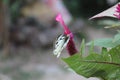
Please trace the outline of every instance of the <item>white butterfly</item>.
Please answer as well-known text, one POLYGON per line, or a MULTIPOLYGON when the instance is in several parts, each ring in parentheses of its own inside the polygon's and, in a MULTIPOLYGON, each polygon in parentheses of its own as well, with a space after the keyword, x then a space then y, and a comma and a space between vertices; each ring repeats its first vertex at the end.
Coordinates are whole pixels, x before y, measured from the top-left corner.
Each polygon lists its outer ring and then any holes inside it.
POLYGON ((68 43, 70 39, 70 36, 68 35, 61 34, 63 35, 58 36, 57 40, 55 42, 55 48, 53 52, 54 55, 57 55, 57 58, 60 56, 61 52, 66 46, 68 43))

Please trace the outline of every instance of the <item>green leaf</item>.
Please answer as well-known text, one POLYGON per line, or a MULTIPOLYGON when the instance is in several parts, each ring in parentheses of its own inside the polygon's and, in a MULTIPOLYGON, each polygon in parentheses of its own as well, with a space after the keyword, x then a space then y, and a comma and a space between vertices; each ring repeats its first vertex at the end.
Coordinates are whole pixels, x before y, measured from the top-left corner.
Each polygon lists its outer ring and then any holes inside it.
POLYGON ((104 48, 103 46, 101 54, 103 54, 103 55, 107 53, 107 48, 104 48))
POLYGON ((76 54, 70 57, 62 59, 69 65, 69 67, 72 69, 77 73, 86 77, 99 77, 105 80, 120 80, 120 75, 119 77, 120 73, 120 46, 113 48, 108 51, 107 48, 103 48, 101 52, 103 53, 99 54, 95 53, 94 52, 85 57, 81 56, 78 55, 80 54, 76 54))
POLYGON ((116 34, 113 40, 113 42, 115 42, 120 41, 120 33, 119 33, 117 34, 116 34))
MULTIPOLYGON (((102 39, 94 40, 94 41, 94 45, 97 46, 108 48, 112 48, 117 46, 120 45, 120 40, 117 40, 116 42, 117 37, 114 42, 112 38, 105 38, 107 39, 102 39)), ((92 43, 93 41, 86 44, 87 45, 89 46, 92 45, 92 43)))
POLYGON ((114 38, 110 38, 100 39, 95 40, 88 43, 85 45, 89 46, 93 45, 93 41, 94 42, 94 46, 98 46, 108 48, 112 48, 117 46, 120 45, 120 32, 117 32, 119 33, 115 35, 114 38))
MULTIPOLYGON (((113 38, 108 38, 106 39, 100 39, 94 40, 94 44, 95 46, 108 47, 113 47, 112 43, 111 45, 112 39, 113 38)), ((89 46, 93 44, 93 41, 90 42, 85 45, 87 45, 89 46)))
POLYGON ((94 41, 92 41, 90 46, 89 53, 93 53, 94 49, 94 41))
POLYGON ((83 39, 81 44, 80 51, 80 52, 81 57, 83 53, 84 55, 85 51, 85 40, 83 39))

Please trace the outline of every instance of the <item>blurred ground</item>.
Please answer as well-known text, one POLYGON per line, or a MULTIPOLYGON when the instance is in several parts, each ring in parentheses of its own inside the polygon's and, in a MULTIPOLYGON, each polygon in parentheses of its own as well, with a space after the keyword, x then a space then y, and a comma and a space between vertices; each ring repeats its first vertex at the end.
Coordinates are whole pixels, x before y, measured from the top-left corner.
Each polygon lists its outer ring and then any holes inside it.
MULTIPOLYGON (((16 57, 12 57, 7 60, 2 59, 0 63, 0 80, 75 80, 73 79, 78 80, 86 80, 88 79, 85 78, 81 76, 80 76, 73 72, 68 70, 68 69, 65 64, 64 65, 62 61, 60 60, 62 59, 57 59, 55 55, 54 57, 52 54, 52 50, 48 50, 47 52, 43 51, 45 52, 35 51, 33 51, 30 49, 21 48, 20 51, 24 51, 26 53, 20 53, 22 54, 18 53, 20 54, 16 57)), ((93 80, 93 79, 89 79, 87 80, 92 80, 93 80)), ((98 79, 94 79, 95 80, 96 80, 98 79)))
MULTIPOLYGON (((45 49, 47 50, 41 49, 36 49, 36 50, 31 48, 25 47, 20 47, 17 51, 8 58, 3 58, 1 54, 0 58, 0 80, 98 80, 100 79, 92 78, 87 79, 83 77, 78 75, 67 68, 63 61, 59 58, 55 58, 57 57, 52 54, 52 49, 45 49)), ((86 34, 89 34, 89 40, 95 39, 98 38, 111 37, 111 34, 110 34, 102 29, 96 29, 91 27, 87 27, 89 28, 86 28, 86 34)), ((66 57, 68 56, 66 50, 63 50, 61 57, 66 57)), ((80 41, 75 40, 77 41, 78 44, 77 46, 79 46, 80 43, 78 43, 80 41)), ((51 48, 53 47, 52 45, 51 48)))

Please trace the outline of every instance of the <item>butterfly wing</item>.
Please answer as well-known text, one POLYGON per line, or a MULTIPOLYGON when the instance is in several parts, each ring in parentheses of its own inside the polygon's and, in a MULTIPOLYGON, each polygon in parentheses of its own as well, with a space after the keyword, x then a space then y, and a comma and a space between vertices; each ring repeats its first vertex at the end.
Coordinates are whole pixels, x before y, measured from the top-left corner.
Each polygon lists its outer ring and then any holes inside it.
POLYGON ((57 39, 55 43, 55 48, 53 52, 55 56, 56 54, 58 58, 59 57, 61 53, 61 52, 66 46, 70 39, 70 36, 67 36, 63 34, 61 35, 57 38, 57 39))

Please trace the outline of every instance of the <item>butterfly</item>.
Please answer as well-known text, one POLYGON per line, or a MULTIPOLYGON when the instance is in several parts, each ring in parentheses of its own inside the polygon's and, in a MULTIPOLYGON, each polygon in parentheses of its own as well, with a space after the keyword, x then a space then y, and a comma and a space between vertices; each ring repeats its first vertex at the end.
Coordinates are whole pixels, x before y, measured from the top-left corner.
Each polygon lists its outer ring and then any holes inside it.
POLYGON ((55 47, 54 45, 55 48, 53 52, 54 55, 57 55, 57 59, 59 57, 62 51, 67 45, 70 39, 70 35, 67 35, 63 34, 59 36, 58 36, 57 40, 55 42, 55 47))

